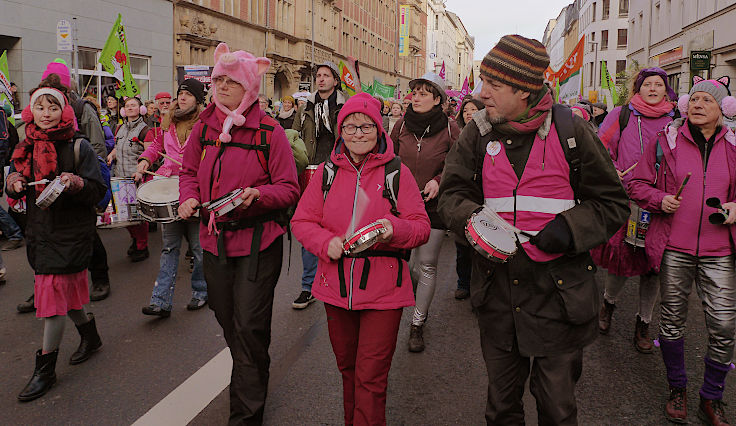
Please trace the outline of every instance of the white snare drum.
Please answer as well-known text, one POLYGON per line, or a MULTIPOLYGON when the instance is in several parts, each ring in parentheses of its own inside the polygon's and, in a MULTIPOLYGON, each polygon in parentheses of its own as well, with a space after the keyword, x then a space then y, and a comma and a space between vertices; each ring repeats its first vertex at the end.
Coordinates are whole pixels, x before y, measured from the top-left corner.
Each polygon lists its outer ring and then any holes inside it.
POLYGON ((494 212, 480 211, 482 212, 473 213, 466 226, 465 234, 472 247, 482 255, 492 261, 502 263, 506 261, 517 252, 516 236, 508 228, 503 220, 494 212))
POLYGON ((54 179, 54 180, 47 184, 46 188, 40 193, 35 203, 39 208, 44 209, 48 208, 58 197, 62 193, 66 187, 61 181, 59 176, 54 179))
POLYGON ((143 219, 151 222, 166 223, 170 223, 180 219, 178 214, 179 200, 179 178, 176 176, 152 180, 140 186, 137 191, 137 206, 138 212, 143 219))
POLYGON ((368 249, 376 243, 378 236, 386 232, 385 226, 379 222, 374 222, 360 229, 344 241, 343 246, 343 251, 345 255, 356 254, 368 249))
POLYGON ((133 178, 121 178, 113 177, 111 180, 111 186, 112 198, 106 210, 99 219, 97 226, 100 228, 117 228, 140 224, 142 221, 138 213, 136 202, 136 187, 133 178))
POLYGON ((627 223, 627 230, 625 242, 636 247, 645 248, 645 238, 651 219, 651 213, 648 211, 639 207, 635 202, 629 200, 629 205, 631 213, 627 223))
POLYGON ((242 204, 243 200, 242 196, 243 192, 243 188, 238 188, 220 197, 203 204, 202 208, 206 209, 209 213, 214 213, 215 217, 223 216, 233 210, 241 204, 242 204))

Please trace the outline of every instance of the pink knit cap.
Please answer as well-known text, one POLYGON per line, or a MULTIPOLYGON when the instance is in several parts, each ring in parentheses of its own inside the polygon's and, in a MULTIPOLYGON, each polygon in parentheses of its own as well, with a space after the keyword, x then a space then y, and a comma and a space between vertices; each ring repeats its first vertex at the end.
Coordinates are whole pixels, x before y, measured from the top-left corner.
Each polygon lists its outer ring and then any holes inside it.
POLYGON ((337 125, 338 134, 342 134, 342 124, 346 117, 354 113, 362 113, 368 115, 377 126, 379 136, 384 133, 383 124, 383 120, 381 114, 381 102, 365 92, 361 92, 349 98, 345 103, 338 114, 337 125))
POLYGON ((58 62, 50 62, 47 67, 42 76, 42 80, 47 78, 51 74, 57 74, 60 78, 61 84, 70 89, 71 79, 70 72, 68 68, 65 64, 58 62))

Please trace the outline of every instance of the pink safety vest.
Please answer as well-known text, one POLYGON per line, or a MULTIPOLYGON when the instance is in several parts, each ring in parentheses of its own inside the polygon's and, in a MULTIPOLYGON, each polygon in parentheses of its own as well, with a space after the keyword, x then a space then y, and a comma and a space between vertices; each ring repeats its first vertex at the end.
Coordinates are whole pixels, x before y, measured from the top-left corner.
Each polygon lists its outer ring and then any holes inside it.
MULTIPOLYGON (((535 234, 539 231, 558 214, 575 206, 574 194, 569 182, 569 165, 566 159, 554 125, 552 125, 547 138, 543 139, 536 135, 525 169, 519 181, 505 153, 504 141, 491 141, 487 146, 483 166, 483 186, 485 206, 495 211, 505 220, 523 230, 535 234)), ((530 244, 527 238, 519 235, 522 246, 531 259, 538 262, 544 262, 558 258, 562 254, 552 254, 545 252, 530 244)))

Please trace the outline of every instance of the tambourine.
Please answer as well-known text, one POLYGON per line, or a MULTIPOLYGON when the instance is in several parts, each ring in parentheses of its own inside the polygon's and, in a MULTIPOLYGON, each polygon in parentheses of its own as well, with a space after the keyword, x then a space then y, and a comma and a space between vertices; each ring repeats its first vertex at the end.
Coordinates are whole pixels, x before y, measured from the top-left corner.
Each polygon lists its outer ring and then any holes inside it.
POLYGON ((48 208, 58 197, 62 193, 67 186, 60 181, 61 177, 59 176, 49 183, 46 187, 37 198, 35 203, 39 208, 44 209, 48 208))
POLYGON ((345 255, 356 254, 368 249, 376 243, 378 236, 386 232, 385 226, 380 222, 374 222, 360 229, 345 240, 343 244, 343 251, 345 255))
POLYGON ((486 208, 480 211, 472 214, 466 226, 465 232, 466 236, 472 247, 482 255, 493 262, 504 263, 517 252, 517 238, 500 216, 486 208))
POLYGON ((206 209, 209 213, 214 213, 215 217, 220 217, 230 212, 239 206, 244 201, 242 197, 244 191, 242 188, 238 188, 216 199, 202 204, 202 208, 206 209))

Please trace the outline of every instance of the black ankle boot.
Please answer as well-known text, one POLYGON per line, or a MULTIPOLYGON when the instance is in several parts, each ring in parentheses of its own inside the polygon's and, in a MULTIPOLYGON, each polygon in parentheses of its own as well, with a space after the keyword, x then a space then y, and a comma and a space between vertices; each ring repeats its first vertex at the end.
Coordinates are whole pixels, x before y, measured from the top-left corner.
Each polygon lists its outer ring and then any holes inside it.
POLYGON ((87 323, 76 327, 81 337, 81 341, 77 349, 70 358, 70 364, 73 365, 79 364, 89 359, 92 354, 101 348, 102 344, 100 337, 97 331, 94 316, 91 312, 88 316, 90 319, 87 323))
POLYGON ((18 400, 24 402, 33 400, 42 396, 53 386, 56 381, 55 369, 58 353, 58 349, 47 354, 42 354, 42 350, 37 350, 36 355, 35 368, 34 373, 30 380, 21 393, 17 396, 18 400))

